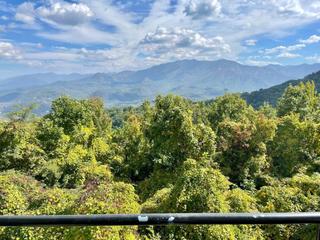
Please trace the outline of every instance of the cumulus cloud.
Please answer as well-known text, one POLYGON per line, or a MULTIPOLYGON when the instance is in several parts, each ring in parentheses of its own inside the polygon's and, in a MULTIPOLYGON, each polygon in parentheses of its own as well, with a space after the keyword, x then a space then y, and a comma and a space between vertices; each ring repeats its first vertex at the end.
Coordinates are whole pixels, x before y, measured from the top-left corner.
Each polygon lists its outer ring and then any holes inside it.
POLYGON ((147 35, 143 41, 143 43, 151 44, 156 43, 154 44, 161 43, 168 44, 175 47, 182 48, 191 47, 208 49, 215 48, 222 48, 226 51, 228 48, 221 37, 210 38, 206 38, 200 34, 192 30, 188 29, 181 29, 177 28, 172 30, 165 28, 158 28, 155 33, 151 33, 147 34, 147 35))
MULTIPOLYGON (((29 25, 13 23, 16 27, 9 28, 9 24, 6 25, 6 30, 38 24, 39 28, 34 32, 35 41, 46 39, 74 44, 88 48, 56 50, 51 52, 46 52, 46 48, 35 50, 27 56, 23 54, 32 63, 44 62, 46 58, 52 60, 52 66, 76 64, 83 67, 84 62, 89 62, 96 66, 102 67, 114 65, 124 69, 132 69, 139 64, 143 67, 163 62, 188 58, 201 59, 209 59, 224 58, 241 59, 242 52, 248 50, 247 46, 254 46, 257 42, 254 38, 265 36, 277 40, 289 35, 302 26, 319 21, 320 13, 320 5, 319 0, 182 0, 175 1, 169 0, 150 0, 147 7, 143 9, 129 6, 123 7, 115 2, 123 3, 125 1, 97 0, 78 0, 74 1, 60 0, 48 0, 30 1, 24 0, 28 2, 14 8, 15 13, 9 12, 7 16, 15 16, 16 20, 29 25), (47 26, 55 27, 55 32, 47 26), (101 50, 91 50, 101 48, 101 50)), ((258 52, 260 59, 272 62, 281 58, 298 57, 297 52, 312 43, 318 42, 319 36, 315 35, 300 41, 296 45, 285 46, 278 46, 258 52)), ((25 46, 19 45, 19 49, 26 53, 25 46)), ((256 48, 252 48, 249 52, 253 52, 256 48)), ((259 60, 254 58, 251 63, 259 60)), ((0 10, 3 4, 0 0, 0 10)), ((260 61, 257 65, 264 64, 260 61)), ((0 25, 0 31, 4 27, 0 25)))
POLYGON ((30 25, 34 24, 35 20, 35 13, 34 4, 30 2, 25 2, 18 6, 16 11, 15 18, 17 21, 22 22, 26 24, 30 24, 30 25))
POLYGON ((277 7, 279 12, 284 13, 289 13, 303 14, 304 12, 304 10, 299 0, 272 0, 271 2, 277 7))
POLYGON ((312 0, 271 0, 271 2, 277 9, 280 14, 290 15, 293 14, 299 16, 310 17, 314 17, 319 18, 320 8, 319 2, 312 0))
POLYGON ((0 58, 11 59, 15 59, 17 60, 22 58, 22 57, 19 50, 13 46, 14 45, 8 42, 0 42, 0 58))
POLYGON ((21 4, 16 8, 15 17, 15 21, 21 22, 30 26, 35 26, 36 19, 49 23, 62 26, 67 25, 73 26, 82 24, 88 21, 94 15, 90 8, 86 4, 80 3, 71 3, 63 1, 49 1, 49 3, 36 8, 34 3, 30 2, 25 2, 21 4))
POLYGON ((90 8, 85 4, 81 3, 56 2, 49 6, 42 6, 37 9, 37 12, 43 19, 53 23, 64 25, 69 25, 73 26, 85 23, 86 22, 94 15, 90 8))
POLYGON ((301 43, 306 44, 311 44, 320 42, 320 35, 313 35, 309 37, 310 38, 304 40, 300 40, 301 43))
POLYGON ((155 32, 147 34, 144 39, 139 43, 142 48, 145 55, 156 57, 166 57, 170 59, 188 58, 197 57, 208 57, 213 58, 220 57, 224 53, 230 53, 231 50, 229 45, 225 42, 223 38, 219 36, 210 38, 207 38, 202 35, 201 34, 189 29, 181 29, 177 28, 173 29, 163 28, 158 28, 155 32))
POLYGON ((220 0, 190 0, 186 6, 184 12, 187 16, 191 16, 194 19, 200 19, 205 17, 216 16, 220 14, 221 10, 221 5, 219 1, 220 0))

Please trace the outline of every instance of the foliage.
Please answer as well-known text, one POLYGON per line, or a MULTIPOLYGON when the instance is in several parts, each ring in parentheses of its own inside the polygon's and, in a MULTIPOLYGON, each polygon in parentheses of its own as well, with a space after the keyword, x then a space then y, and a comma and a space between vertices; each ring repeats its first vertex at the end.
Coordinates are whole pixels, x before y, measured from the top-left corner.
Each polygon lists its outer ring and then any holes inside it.
MULTIPOLYGON (((289 212, 319 211, 320 183, 320 123, 317 111, 320 101, 316 82, 289 86, 276 107, 266 104, 255 110, 236 94, 228 94, 209 102, 194 102, 175 95, 158 96, 153 104, 145 101, 140 107, 105 109, 100 99, 78 100, 67 97, 60 97, 53 102, 51 111, 42 118, 30 118, 30 107, 12 114, 10 119, 0 121, 0 215, 8 214, 47 215, 60 214, 86 214, 160 212, 289 212)), ((253 240, 268 239, 315 239, 315 227, 311 225, 273 226, 219 226, 213 225, 175 226, 157 227, 50 227, 46 228, 0 227, 0 239, 46 239, 50 240, 65 239, 158 239, 249 239, 253 240)))
POLYGON ((305 84, 301 83, 294 87, 290 85, 285 91, 283 95, 279 100, 277 106, 279 117, 284 116, 291 113, 295 113, 299 114, 300 118, 303 119, 315 117, 314 115, 318 113, 319 103, 317 94, 315 88, 314 82, 308 82, 305 84))
POLYGON ((244 99, 251 105, 256 108, 260 107, 261 106, 266 103, 268 103, 272 105, 272 106, 276 106, 279 99, 284 93, 285 91, 290 85, 294 87, 302 83, 304 84, 311 81, 314 81, 316 90, 319 91, 320 89, 320 73, 319 71, 311 74, 300 80, 291 80, 275 86, 265 89, 261 89, 257 91, 254 91, 250 93, 244 93, 240 96, 244 99))
POLYGON ((246 117, 247 111, 249 111, 247 104, 243 99, 241 99, 239 95, 235 94, 227 94, 225 95, 217 98, 211 105, 211 109, 208 116, 210 122, 213 128, 216 128, 218 124, 224 121, 225 120, 229 120, 238 121, 246 117))
MULTIPOLYGON (((131 214, 140 212, 140 207, 138 203, 138 196, 134 193, 134 189, 132 185, 119 182, 114 183, 107 181, 102 181, 99 183, 93 181, 87 183, 84 189, 77 200, 75 202, 72 213, 77 214, 99 214, 103 213, 116 214, 131 214)), ((123 227, 90 227, 74 228, 69 231, 66 236, 67 239, 113 239, 115 240, 136 239, 137 235, 137 229, 134 227, 123 227)))
POLYGON ((273 158, 273 168, 275 173, 285 177, 292 176, 292 174, 305 171, 313 166, 317 165, 320 151, 319 131, 320 126, 319 124, 309 120, 304 121, 300 121, 298 115, 292 115, 283 117, 279 122, 274 140, 270 145, 272 160, 273 158))
POLYGON ((152 144, 150 152, 153 160, 153 164, 159 167, 173 169, 180 165, 182 162, 188 158, 200 158, 203 156, 207 156, 211 157, 214 153, 215 149, 215 134, 209 127, 202 124, 194 124, 193 121, 192 107, 190 103, 181 97, 169 95, 170 96, 163 97, 159 96, 156 100, 154 113, 151 119, 150 126, 147 130, 146 136, 152 144))
POLYGON ((269 166, 269 159, 267 155, 267 143, 272 140, 275 133, 276 124, 275 124, 274 120, 265 118, 263 115, 259 115, 251 122, 247 121, 243 122, 239 122, 225 121, 219 124, 218 129, 218 149, 220 152, 218 159, 222 170, 233 182, 243 186, 251 182, 255 185, 258 179, 264 176, 269 166))

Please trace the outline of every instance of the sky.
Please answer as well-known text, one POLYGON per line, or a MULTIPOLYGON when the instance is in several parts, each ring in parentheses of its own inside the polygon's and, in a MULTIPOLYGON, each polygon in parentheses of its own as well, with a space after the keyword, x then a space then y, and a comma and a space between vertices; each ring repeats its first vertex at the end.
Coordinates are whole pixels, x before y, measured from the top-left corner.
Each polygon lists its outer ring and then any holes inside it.
POLYGON ((35 0, 31 1, 17 0, 0 0, 0 78, 40 72, 73 73, 116 72, 127 70, 144 69, 154 65, 185 59, 214 60, 223 58, 236 61, 243 64, 254 65, 320 63, 320 0, 314 0, 73 0, 35 0))

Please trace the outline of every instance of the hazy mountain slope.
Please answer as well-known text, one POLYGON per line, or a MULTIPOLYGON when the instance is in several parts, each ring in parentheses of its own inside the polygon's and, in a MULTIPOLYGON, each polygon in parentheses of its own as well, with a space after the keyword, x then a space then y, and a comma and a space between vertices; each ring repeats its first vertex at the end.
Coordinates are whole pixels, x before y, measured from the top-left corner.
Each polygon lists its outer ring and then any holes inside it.
POLYGON ((315 83, 317 91, 320 92, 320 71, 309 75, 302 79, 298 80, 291 80, 275 86, 265 89, 260 89, 259 91, 255 91, 250 93, 246 93, 242 94, 242 97, 250 104, 255 107, 258 107, 267 102, 273 105, 274 106, 276 105, 277 101, 282 95, 284 91, 290 84, 294 86, 295 85, 299 84, 301 82, 305 82, 313 80, 315 83))
POLYGON ((171 90, 174 88, 180 88, 184 86, 188 86, 213 87, 220 90, 239 91, 249 91, 265 87, 269 87, 279 83, 294 78, 292 77, 300 78, 314 71, 320 70, 320 64, 310 65, 287 66, 273 65, 264 67, 248 66, 240 64, 236 62, 226 60, 208 61, 185 60, 176 62, 158 65, 145 70, 134 72, 129 75, 122 76, 122 73, 114 75, 117 80, 128 81, 128 79, 135 83, 145 80, 162 81, 160 82, 169 88, 165 90, 171 90))
MULTIPOLYGON (((112 74, 100 73, 85 76, 77 75, 73 81, 70 76, 49 77, 44 80, 45 84, 38 78, 30 83, 21 82, 21 87, 17 89, 20 84, 15 84, 16 87, 10 88, 0 84, 0 111, 7 111, 12 104, 34 102, 39 103, 41 107, 41 111, 48 108, 52 100, 61 95, 69 95, 78 98, 86 98, 92 96, 99 96, 103 98, 108 106, 137 104, 146 99, 152 99, 158 94, 175 93, 196 100, 210 99, 228 92, 247 92, 272 86, 294 78, 299 78, 314 71, 320 70, 320 64, 291 66, 270 65, 265 67, 249 66, 243 65, 236 62, 225 60, 209 61, 184 60, 175 62, 163 64, 139 71, 126 71, 112 74)), ((18 83, 24 77, 13 79, 18 83)), ((10 79, 5 83, 9 86, 10 79)), ((30 76, 24 79, 32 79, 32 76, 30 76)))
POLYGON ((0 90, 21 89, 28 88, 32 88, 32 87, 45 85, 60 81, 71 81, 80 79, 88 76, 90 75, 72 73, 74 74, 65 74, 45 73, 40 73, 38 74, 26 75, 0 80, 0 90))

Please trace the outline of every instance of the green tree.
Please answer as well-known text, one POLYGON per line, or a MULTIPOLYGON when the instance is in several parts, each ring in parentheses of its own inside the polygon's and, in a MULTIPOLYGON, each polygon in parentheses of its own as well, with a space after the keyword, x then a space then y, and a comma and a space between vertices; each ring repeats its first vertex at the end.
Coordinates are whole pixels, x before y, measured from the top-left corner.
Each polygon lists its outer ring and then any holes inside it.
POLYGON ((49 119, 54 122, 53 123, 59 127, 63 128, 65 134, 70 135, 79 125, 91 128, 91 127, 95 127, 97 135, 103 135, 105 131, 111 129, 111 120, 108 116, 104 108, 102 101, 98 99, 78 100, 72 99, 68 97, 60 97, 52 102, 51 112, 45 117, 49 119))
POLYGON ((15 106, 16 110, 9 113, 7 115, 11 122, 25 122, 33 120, 35 117, 34 111, 37 107, 37 105, 35 104, 31 104, 27 106, 19 105, 15 106))
POLYGON ((36 136, 39 145, 49 158, 61 158, 65 155, 69 145, 70 140, 69 136, 64 134, 63 128, 56 126, 51 120, 43 118, 38 123, 36 130, 36 136))
POLYGON ((208 117, 212 127, 213 128, 215 129, 218 125, 220 123, 226 120, 229 120, 237 122, 246 118, 250 111, 252 112, 253 110, 252 108, 248 106, 246 102, 237 94, 226 94, 226 95, 219 97, 216 98, 209 107, 210 108, 208 117))
MULTIPOLYGON (((80 196, 75 202, 73 209, 73 214, 135 214, 140 212, 140 207, 137 196, 134 192, 134 188, 132 185, 120 182, 116 182, 104 181, 98 184, 94 181, 86 183, 86 186, 80 196)), ((66 239, 99 239, 103 240, 106 239, 123 240, 138 239, 137 227, 117 226, 119 227, 79 227, 70 229, 65 236, 66 239)))
MULTIPOLYGON (((146 203, 144 207, 150 211, 154 205, 155 211, 180 212, 227 212, 230 210, 226 196, 226 192, 229 190, 230 182, 222 175, 220 171, 201 164, 194 160, 187 160, 184 163, 174 186, 170 189, 164 189, 159 191, 150 199, 146 203)), ((200 225, 191 226, 174 226, 156 229, 164 239, 235 239, 235 228, 232 226, 218 226, 214 225, 210 226, 200 225)))
POLYGON ((131 115, 127 119, 122 128, 116 130, 113 137, 113 140, 116 144, 117 150, 117 154, 121 160, 116 162, 118 166, 115 166, 117 175, 130 178, 132 181, 142 180, 148 176, 150 168, 150 162, 146 161, 150 146, 146 138, 145 137, 141 119, 136 115, 131 115))
POLYGON ((38 145, 37 139, 35 137, 35 128, 34 123, 22 122, 12 121, 5 123, 0 134, 0 171, 11 169, 19 170, 27 173, 31 175, 36 175, 39 169, 45 162, 45 153, 38 145))
MULTIPOLYGON (((264 212, 300 212, 317 211, 319 207, 319 204, 317 200, 319 196, 319 191, 315 185, 319 183, 319 177, 311 177, 303 175, 299 175, 281 182, 275 181, 269 186, 262 187, 256 194, 259 211, 264 212)), ((264 234, 267 239, 305 239, 310 240, 315 238, 316 234, 316 230, 315 226, 309 225, 270 225, 268 226, 263 226, 264 234)))
POLYGON ((219 154, 217 158, 222 170, 225 175, 229 176, 231 181, 246 188, 251 188, 258 184, 259 178, 262 178, 267 172, 270 162, 270 160, 267 155, 267 144, 273 139, 275 132, 276 124, 274 120, 268 119, 262 115, 257 115, 253 121, 238 122, 226 121, 220 123, 217 130, 218 140, 218 148, 219 154))
MULTIPOLYGON (((46 189, 42 188, 41 184, 31 177, 20 174, 17 172, 9 171, 11 172, 5 172, 0 175, 0 215, 6 214, 32 215, 50 214, 64 214, 68 213, 68 209, 74 201, 76 194, 72 192, 67 192, 61 189, 46 189)), ((42 239, 57 240, 62 238, 65 228, 60 228, 56 227, 52 228, 22 227, 5 227, 0 229, 0 238, 3 239, 34 240, 42 239)))
POLYGON ((289 177, 298 172, 305 171, 313 165, 317 165, 320 152, 319 129, 320 125, 310 120, 304 121, 300 121, 298 115, 290 115, 283 117, 278 125, 275 137, 273 141, 270 145, 270 154, 273 160, 273 171, 281 177, 289 177))
MULTIPOLYGON (((229 203, 230 208, 230 212, 250 213, 258 212, 258 206, 254 195, 239 188, 235 188, 233 189, 228 191, 227 194, 227 199, 229 203)), ((241 239, 260 240, 265 239, 264 234, 260 226, 256 225, 238 225, 235 229, 236 240, 237 239, 241 239)))
POLYGON ((169 169, 173 169, 179 165, 188 158, 198 158, 202 156, 212 156, 215 151, 215 136, 214 132, 202 124, 194 125, 192 116, 193 116, 192 110, 188 101, 178 96, 169 95, 165 97, 157 96, 155 107, 155 111, 150 124, 150 128, 147 129, 146 136, 152 144, 151 151, 153 161, 158 165, 169 169))
POLYGON ((306 83, 301 83, 296 86, 289 86, 285 91, 282 96, 278 101, 277 106, 278 114, 280 117, 291 114, 291 113, 295 113, 299 114, 300 118, 304 119, 308 118, 313 119, 315 118, 319 111, 319 97, 316 91, 314 82, 308 82, 306 83))

